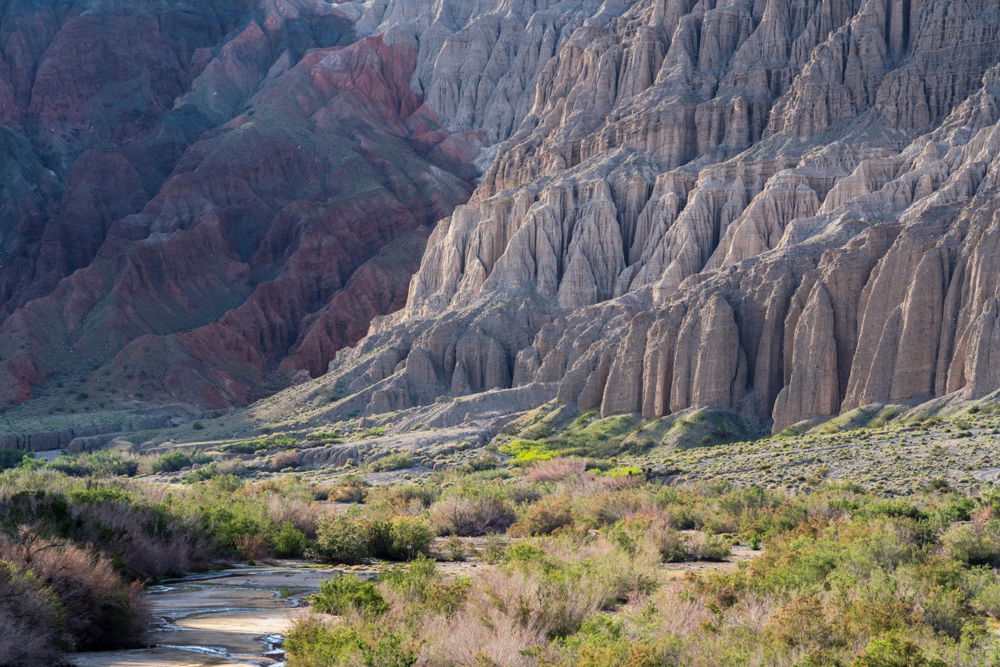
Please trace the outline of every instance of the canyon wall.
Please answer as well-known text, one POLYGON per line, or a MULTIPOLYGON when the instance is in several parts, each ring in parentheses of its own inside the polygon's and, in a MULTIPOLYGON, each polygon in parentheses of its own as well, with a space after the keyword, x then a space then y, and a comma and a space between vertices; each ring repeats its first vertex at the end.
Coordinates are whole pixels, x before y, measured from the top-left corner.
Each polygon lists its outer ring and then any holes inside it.
POLYGON ((1000 151, 1000 7, 986 0, 954 3, 943 0, 765 0, 749 1, 635 0, 581 24, 541 69, 522 118, 468 201, 436 226, 401 312, 378 320, 356 349, 342 351, 318 385, 341 397, 328 414, 393 411, 451 396, 514 388, 608 414, 635 412, 651 418, 702 405, 736 411, 779 429, 804 419, 831 415, 870 403, 917 402, 938 396, 981 397, 1000 388, 997 170, 1000 151))
POLYGON ((41 395, 89 393, 108 401, 180 401, 213 408, 240 405, 324 371, 337 350, 362 338, 374 316, 400 308, 432 226, 470 196, 487 145, 507 136, 525 113, 516 102, 564 36, 589 15, 576 1, 532 23, 533 12, 508 17, 490 3, 420 2, 395 5, 317 0, 227 0, 207 3, 184 0, 1 0, 0 10, 0 403, 22 402, 41 395), (470 76, 463 48, 470 32, 483 40, 480 51, 494 54, 492 64, 470 76))
POLYGON ((508 396, 512 410, 554 399, 608 415, 630 411, 652 418, 703 405, 735 411, 776 428, 872 403, 916 402, 939 396, 981 397, 1000 387, 996 190, 1000 96, 1000 10, 992 0, 681 0, 230 0, 214 3, 96 0, 0 0, 0 175, 0 401, 24 401, 74 378, 109 395, 222 407, 240 405, 313 376, 301 400, 328 417, 398 410, 464 395, 508 396))

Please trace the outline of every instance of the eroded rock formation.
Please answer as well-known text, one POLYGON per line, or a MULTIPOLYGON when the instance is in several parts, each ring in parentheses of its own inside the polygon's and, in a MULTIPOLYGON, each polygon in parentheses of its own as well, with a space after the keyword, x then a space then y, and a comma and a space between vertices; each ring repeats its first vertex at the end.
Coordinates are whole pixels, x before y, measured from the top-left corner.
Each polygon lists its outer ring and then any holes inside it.
POLYGON ((508 134, 526 112, 504 99, 522 96, 562 37, 592 13, 574 2, 559 10, 511 14, 484 1, 477 9, 462 1, 401 4, 283 0, 168 1, 8 0, 0 1, 0 193, 0 402, 23 401, 61 386, 65 378, 86 378, 81 387, 120 398, 180 400, 208 407, 240 405, 294 382, 323 372, 337 350, 362 338, 372 317, 400 308, 430 227, 470 196, 484 145, 508 134), (471 39, 493 64, 471 63, 464 52, 471 39))
POLYGON ((859 0, 759 1, 634 0, 581 23, 540 69, 522 120, 503 145, 470 201, 437 225, 410 288, 405 309, 378 321, 357 348, 342 351, 316 389, 333 386, 343 398, 328 413, 392 410, 432 402, 437 396, 556 384, 557 399, 608 414, 634 411, 650 418, 698 405, 734 410, 781 428, 803 419, 829 415, 873 402, 913 402, 951 393, 978 398, 1000 387, 997 181, 1000 151, 1000 11, 993 2, 859 0))
MULTIPOLYGON (((491 411, 509 395, 513 410, 553 398, 607 414, 635 412, 650 418, 701 405, 733 410, 777 428, 874 402, 914 402, 942 395, 981 396, 1000 387, 997 188, 1000 121, 1000 10, 992 0, 378 0, 334 4, 312 0, 215 3, 203 32, 155 2, 141 12, 100 2, 109 24, 150 31, 155 38, 80 51, 89 34, 84 1, 52 0, 50 5, 0 4, 21 26, 37 25, 29 41, 7 39, 0 68, 1 142, 20 158, 3 163, 4 322, 0 327, 0 393, 22 399, 71 361, 82 360, 91 378, 212 405, 238 404, 302 376, 319 374, 338 349, 367 337, 337 355, 326 375, 294 393, 314 412, 330 416, 399 410, 453 396, 484 395, 491 411), (73 24, 74 52, 93 81, 76 93, 54 58, 62 27, 73 24), (84 106, 84 95, 114 98, 115 104, 84 106), (125 81, 138 83, 133 97, 118 94, 125 81), (167 77, 163 63, 182 63, 167 77)), ((441 412, 437 421, 467 418, 474 400, 441 412)))

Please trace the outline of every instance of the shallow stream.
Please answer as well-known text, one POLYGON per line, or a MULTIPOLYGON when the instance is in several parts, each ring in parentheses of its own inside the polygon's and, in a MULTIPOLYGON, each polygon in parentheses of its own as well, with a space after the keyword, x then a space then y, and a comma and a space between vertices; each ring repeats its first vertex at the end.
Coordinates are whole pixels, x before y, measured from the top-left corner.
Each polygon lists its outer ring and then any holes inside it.
POLYGON ((309 567, 304 565, 283 565, 272 567, 239 567, 172 580, 150 587, 145 594, 148 605, 158 624, 150 637, 151 648, 75 654, 72 663, 80 667, 201 667, 207 665, 238 665, 273 666, 282 665, 284 658, 282 647, 284 635, 297 617, 305 612, 305 596, 317 591, 321 582, 344 570, 309 567))

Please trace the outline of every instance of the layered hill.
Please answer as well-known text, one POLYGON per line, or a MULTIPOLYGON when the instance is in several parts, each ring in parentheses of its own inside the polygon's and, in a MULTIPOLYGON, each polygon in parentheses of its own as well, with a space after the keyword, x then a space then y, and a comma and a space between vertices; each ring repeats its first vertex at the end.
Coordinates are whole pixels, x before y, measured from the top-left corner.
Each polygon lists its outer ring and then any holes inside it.
POLYGON ((69 371, 100 391, 219 407, 242 404, 302 378, 327 374, 250 410, 254 418, 284 418, 292 405, 311 422, 436 405, 433 423, 451 426, 478 414, 519 412, 552 400, 604 414, 637 413, 649 419, 703 406, 732 411, 773 430, 873 403, 916 403, 939 397, 978 398, 1000 388, 996 195, 1000 108, 1000 8, 988 0, 383 0, 331 3, 318 0, 261 0, 225 3, 66 1, 5 3, 0 95, 5 137, 0 386, 5 401, 51 393, 69 371))
MULTIPOLYGON (((977 399, 1000 388, 998 158, 1000 139, 1000 8, 985 0, 885 0, 743 1, 638 0, 602 4, 559 45, 521 96, 509 95, 503 109, 525 110, 471 198, 435 227, 402 311, 377 321, 359 346, 341 352, 325 377, 255 411, 268 418, 293 402, 314 419, 391 412, 465 396, 432 413, 441 426, 479 414, 521 411, 552 400, 608 415, 630 412, 653 418, 699 406, 733 411, 772 429, 874 403, 916 403, 943 396, 977 399)), ((454 88, 432 100, 446 118, 474 118, 490 136, 501 137, 506 117, 480 117, 475 101, 454 88)), ((470 71, 488 71, 497 32, 468 31, 463 44, 470 71)), ((537 3, 504 3, 499 13, 538 10, 537 3)), ((403 12, 390 1, 385 13, 403 12)))
POLYGON ((178 400, 206 407, 238 406, 300 379, 322 373, 336 350, 363 337, 371 317, 400 307, 430 227, 470 195, 482 136, 450 132, 423 103, 423 94, 412 84, 419 49, 412 35, 391 36, 359 31, 362 6, 313 0, 229 0, 209 3, 180 0, 5 0, 0 3, 0 317, 0 402, 18 402, 73 386, 73 393, 119 399, 178 400))

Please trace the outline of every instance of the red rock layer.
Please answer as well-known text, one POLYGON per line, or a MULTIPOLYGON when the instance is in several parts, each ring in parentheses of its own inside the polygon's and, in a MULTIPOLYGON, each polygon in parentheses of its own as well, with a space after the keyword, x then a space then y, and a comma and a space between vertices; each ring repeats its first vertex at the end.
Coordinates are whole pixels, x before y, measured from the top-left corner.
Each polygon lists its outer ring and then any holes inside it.
POLYGON ((0 401, 23 401, 65 376, 82 376, 93 391, 158 400, 181 400, 212 408, 242 404, 295 381, 322 373, 337 350, 362 338, 372 317, 401 306, 430 225, 468 197, 479 137, 445 132, 411 84, 417 57, 416 41, 354 37, 353 16, 328 3, 247 1, 147 3, 84 0, 0 1, 0 145, 11 148, 0 162, 5 185, 0 214, 0 401))

